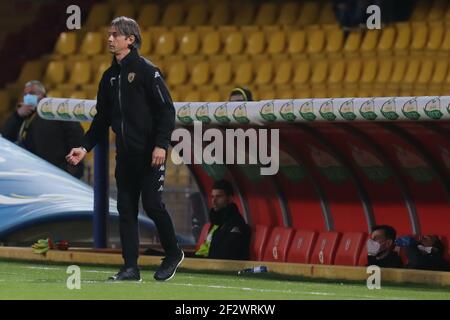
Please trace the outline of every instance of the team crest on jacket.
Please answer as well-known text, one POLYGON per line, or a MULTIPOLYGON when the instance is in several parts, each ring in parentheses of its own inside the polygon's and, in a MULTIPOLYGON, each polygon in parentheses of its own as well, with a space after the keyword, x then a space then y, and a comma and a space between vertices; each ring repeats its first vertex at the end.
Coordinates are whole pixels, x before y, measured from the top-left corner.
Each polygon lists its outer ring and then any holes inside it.
POLYGON ((128 80, 130 84, 134 79, 136 74, 134 72, 130 72, 128 75, 128 80))

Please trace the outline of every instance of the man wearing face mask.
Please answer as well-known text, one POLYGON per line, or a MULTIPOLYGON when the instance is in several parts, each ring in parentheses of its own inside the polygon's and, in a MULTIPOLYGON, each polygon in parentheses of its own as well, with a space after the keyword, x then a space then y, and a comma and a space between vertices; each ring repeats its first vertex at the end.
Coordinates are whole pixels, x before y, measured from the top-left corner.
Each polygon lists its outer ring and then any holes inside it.
POLYGON ((416 269, 438 271, 450 271, 450 265, 444 258, 445 249, 441 240, 435 235, 425 235, 418 241, 411 237, 403 237, 396 240, 396 246, 405 247, 408 260, 407 268, 416 269))
POLYGON ((83 130, 79 122, 55 121, 51 121, 40 118, 36 112, 36 108, 40 100, 46 96, 46 91, 44 85, 35 79, 25 84, 23 92, 23 101, 19 103, 17 110, 12 113, 5 123, 1 131, 2 136, 24 148, 41 158, 79 178, 83 175, 83 165, 77 167, 67 164, 65 156, 72 147, 80 145, 83 135, 83 130))
POLYGON ((400 257, 394 250, 394 242, 396 238, 396 231, 393 227, 386 225, 379 225, 373 227, 371 235, 367 242, 368 260, 368 265, 375 265, 384 268, 402 268, 403 264, 400 257))

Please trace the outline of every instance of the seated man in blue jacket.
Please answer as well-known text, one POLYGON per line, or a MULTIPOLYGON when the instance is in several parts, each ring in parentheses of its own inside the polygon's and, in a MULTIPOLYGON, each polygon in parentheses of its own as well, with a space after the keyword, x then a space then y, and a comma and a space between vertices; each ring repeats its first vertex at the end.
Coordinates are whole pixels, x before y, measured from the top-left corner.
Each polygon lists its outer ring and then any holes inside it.
POLYGON ((233 193, 233 189, 229 181, 223 180, 219 180, 214 183, 211 194, 212 198, 212 207, 209 214, 211 224, 206 241, 202 245, 196 253, 197 256, 218 259, 245 260, 249 259, 249 254, 251 231, 232 199, 233 193))

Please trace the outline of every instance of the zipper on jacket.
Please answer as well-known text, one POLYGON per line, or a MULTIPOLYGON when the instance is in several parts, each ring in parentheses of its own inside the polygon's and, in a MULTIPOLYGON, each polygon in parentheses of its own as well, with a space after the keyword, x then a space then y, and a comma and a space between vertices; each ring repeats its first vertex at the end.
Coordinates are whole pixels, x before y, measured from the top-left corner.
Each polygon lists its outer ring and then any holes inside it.
POLYGON ((165 100, 160 89, 159 85, 156 85, 158 91, 160 96, 163 103, 165 103, 165 100))
POLYGON ((125 138, 124 127, 124 116, 122 108, 121 97, 121 76, 119 73, 118 80, 118 91, 119 107, 121 114, 121 130, 123 142, 126 149, 127 149, 127 146, 125 138))

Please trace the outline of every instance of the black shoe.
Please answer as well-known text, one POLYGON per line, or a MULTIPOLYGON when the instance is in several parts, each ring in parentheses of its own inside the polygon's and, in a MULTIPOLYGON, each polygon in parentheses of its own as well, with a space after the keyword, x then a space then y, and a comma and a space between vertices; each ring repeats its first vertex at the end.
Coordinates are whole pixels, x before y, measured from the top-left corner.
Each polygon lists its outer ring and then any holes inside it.
POLYGON ((141 277, 140 276, 140 272, 138 268, 128 267, 122 267, 117 274, 108 278, 108 281, 138 281, 138 282, 142 281, 141 277))
POLYGON ((154 275, 154 279, 160 281, 166 281, 171 279, 175 274, 177 270, 177 269, 183 260, 184 258, 184 253, 181 249, 180 252, 175 256, 168 256, 162 259, 162 263, 156 271, 154 275))

